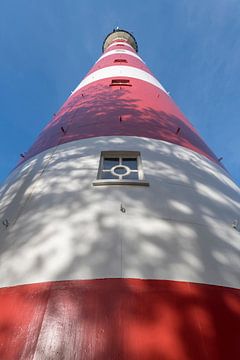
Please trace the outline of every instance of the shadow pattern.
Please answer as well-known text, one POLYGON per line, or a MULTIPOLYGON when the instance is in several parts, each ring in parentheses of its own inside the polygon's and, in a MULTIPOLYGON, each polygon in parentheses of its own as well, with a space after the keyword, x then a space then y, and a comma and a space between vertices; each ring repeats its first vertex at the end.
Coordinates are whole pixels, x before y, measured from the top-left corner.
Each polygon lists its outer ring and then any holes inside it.
POLYGON ((5 309, 0 322, 0 358, 4 360, 23 359, 27 360, 38 359, 48 360, 52 359, 77 360, 83 359, 100 360, 111 359, 152 360, 156 359, 171 360, 190 360, 225 359, 238 360, 240 355, 239 343, 240 325, 239 321, 240 309, 239 297, 240 291, 221 287, 169 281, 153 280, 118 279, 101 279, 103 280, 70 281, 20 286, 0 290, 0 307, 5 309))
POLYGON ((60 144, 80 139, 103 136, 134 136, 143 137, 161 140, 180 145, 204 155, 213 161, 218 162, 217 158, 204 142, 194 128, 180 111, 170 97, 162 91, 149 83, 145 82, 143 87, 141 80, 130 78, 131 87, 118 86, 114 87, 109 86, 112 79, 103 79, 90 84, 81 89, 68 98, 64 105, 42 131, 36 141, 25 155, 25 157, 20 163, 45 150, 60 144))

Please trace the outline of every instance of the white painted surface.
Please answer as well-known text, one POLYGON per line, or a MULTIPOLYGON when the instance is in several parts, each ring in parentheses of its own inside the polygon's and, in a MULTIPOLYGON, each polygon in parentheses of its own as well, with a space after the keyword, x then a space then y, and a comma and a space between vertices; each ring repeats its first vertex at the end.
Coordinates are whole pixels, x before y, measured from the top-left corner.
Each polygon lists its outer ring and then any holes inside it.
POLYGON ((3 188, 0 209, 0 218, 9 220, 10 225, 7 230, 1 223, 0 259, 0 272, 1 286, 55 280, 104 278, 109 277, 124 277, 181 280, 235 287, 240 288, 240 233, 233 229, 231 223, 240 215, 240 191, 221 167, 202 156, 180 146, 153 139, 133 137, 97 137, 68 143, 46 151, 30 160, 14 171, 3 188), (150 185, 149 187, 120 186, 92 186, 92 181, 96 180, 100 151, 124 150, 141 152, 144 174, 150 185), (126 209, 125 214, 120 211, 121 203, 126 209))
POLYGON ((128 55, 132 56, 136 58, 142 62, 144 63, 144 62, 137 54, 127 50, 122 50, 124 49, 120 50, 121 49, 117 50, 112 50, 108 52, 103 54, 97 61, 96 63, 100 61, 102 59, 108 56, 117 54, 118 55, 128 55))
POLYGON ((133 67, 127 66, 123 66, 119 65, 119 66, 114 65, 116 66, 111 66, 107 67, 97 70, 84 78, 74 91, 73 90, 72 94, 79 90, 81 88, 89 84, 102 79, 116 77, 128 77, 137 79, 145 81, 153 85, 154 85, 162 90, 166 93, 167 93, 163 86, 159 83, 157 79, 150 74, 143 70, 133 67))

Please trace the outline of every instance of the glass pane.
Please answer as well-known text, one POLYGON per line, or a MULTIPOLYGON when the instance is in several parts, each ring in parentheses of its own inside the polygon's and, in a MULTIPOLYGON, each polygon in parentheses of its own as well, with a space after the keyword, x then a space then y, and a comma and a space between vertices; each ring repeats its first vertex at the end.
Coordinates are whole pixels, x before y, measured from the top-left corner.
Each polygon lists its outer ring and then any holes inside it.
POLYGON ((114 173, 118 174, 122 174, 120 175, 127 173, 127 170, 123 167, 120 166, 114 169, 114 173))
POLYGON ((123 177, 124 181, 125 179, 138 180, 138 172, 132 172, 128 175, 123 177))
POLYGON ((104 158, 103 163, 103 169, 110 169, 114 166, 118 165, 119 163, 119 158, 104 158))
POLYGON ((135 158, 123 158, 122 160, 122 164, 129 167, 132 170, 137 170, 137 159, 135 158))
POLYGON ((117 179, 118 177, 113 175, 110 171, 103 172, 102 170, 101 175, 101 179, 117 179))

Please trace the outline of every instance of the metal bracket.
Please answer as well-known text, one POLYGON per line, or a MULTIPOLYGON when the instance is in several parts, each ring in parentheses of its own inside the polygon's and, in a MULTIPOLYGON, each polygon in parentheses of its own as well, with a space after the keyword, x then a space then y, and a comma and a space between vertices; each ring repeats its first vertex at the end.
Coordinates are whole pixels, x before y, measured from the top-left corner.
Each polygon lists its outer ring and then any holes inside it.
POLYGON ((2 224, 5 226, 6 230, 9 226, 9 221, 6 219, 2 221, 2 224))
POLYGON ((240 232, 240 220, 239 219, 235 219, 232 223, 232 228, 239 232, 240 232))
POLYGON ((124 208, 122 204, 120 206, 120 211, 124 213, 126 213, 126 209, 124 208))

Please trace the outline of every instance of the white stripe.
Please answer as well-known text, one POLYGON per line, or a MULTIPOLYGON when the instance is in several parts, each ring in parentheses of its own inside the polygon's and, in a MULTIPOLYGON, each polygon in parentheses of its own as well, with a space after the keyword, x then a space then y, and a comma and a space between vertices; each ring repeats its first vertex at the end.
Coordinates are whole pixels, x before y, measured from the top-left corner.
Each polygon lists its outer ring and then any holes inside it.
POLYGON ((205 283, 240 288, 240 247, 239 234, 230 223, 239 216, 240 206, 240 191, 221 167, 203 156, 183 147, 159 140, 128 136, 117 137, 109 136, 75 141, 59 145, 53 156, 51 148, 37 155, 16 169, 11 175, 3 192, 0 219, 10 221, 7 229, 1 224, 0 286, 6 286, 27 283, 63 280, 123 277, 164 279, 205 283), (140 151, 145 179, 151 184, 148 188, 101 186, 97 188, 91 185, 97 175, 101 151, 140 151), (120 198, 126 208, 125 214, 120 211, 120 198))
POLYGON ((103 54, 96 62, 96 63, 100 61, 102 59, 106 57, 111 55, 118 54, 129 55, 134 57, 138 59, 142 62, 144 63, 144 62, 137 54, 127 50, 112 50, 108 52, 103 54))
POLYGON ((114 77, 128 77, 137 79, 145 81, 159 88, 165 92, 166 94, 167 92, 155 77, 143 70, 134 67, 126 66, 109 66, 111 67, 106 67, 98 70, 92 73, 82 80, 80 84, 77 87, 72 93, 72 94, 79 90, 81 88, 93 82, 103 79, 114 77))
POLYGON ((109 48, 116 45, 122 45, 130 47, 132 49, 134 49, 132 46, 125 42, 115 42, 113 43, 107 47, 105 51, 109 48))

